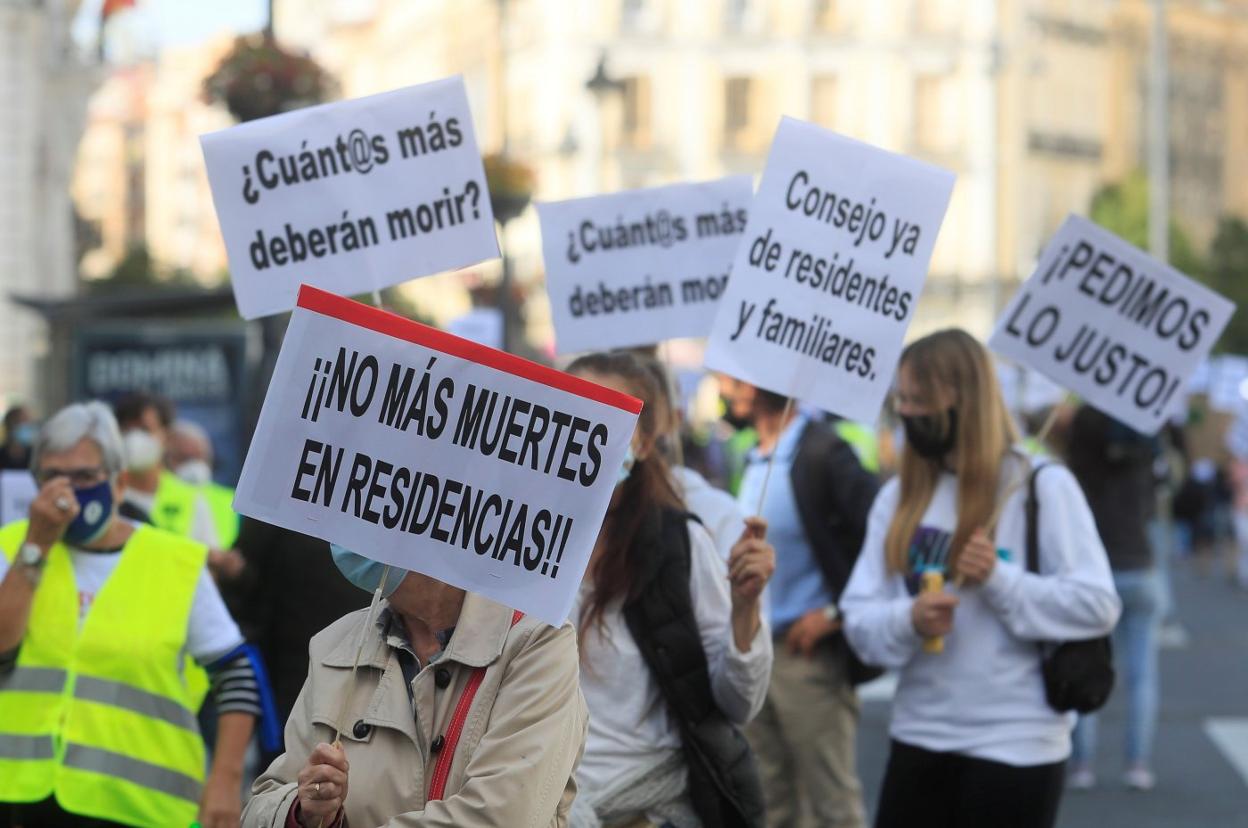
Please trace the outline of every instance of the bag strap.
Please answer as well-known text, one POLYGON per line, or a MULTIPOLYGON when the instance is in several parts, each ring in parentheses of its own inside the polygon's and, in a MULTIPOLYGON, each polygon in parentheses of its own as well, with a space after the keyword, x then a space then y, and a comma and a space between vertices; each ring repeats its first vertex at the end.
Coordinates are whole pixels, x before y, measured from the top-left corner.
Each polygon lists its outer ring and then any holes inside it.
POLYGON ((1039 558, 1038 523, 1039 502, 1036 482, 1039 472, 1051 464, 1046 463, 1036 466, 1030 473, 1028 484, 1028 490, 1025 507, 1026 536, 1025 534, 1026 570, 1036 574, 1040 574, 1039 558))
MULTIPOLYGON (((445 733, 442 749, 434 768, 427 801, 437 801, 443 798, 455 752, 474 698, 484 678, 487 667, 482 666, 474 669, 461 695, 445 733)), ((524 615, 520 610, 514 610, 511 622, 511 628, 515 626, 524 615)))

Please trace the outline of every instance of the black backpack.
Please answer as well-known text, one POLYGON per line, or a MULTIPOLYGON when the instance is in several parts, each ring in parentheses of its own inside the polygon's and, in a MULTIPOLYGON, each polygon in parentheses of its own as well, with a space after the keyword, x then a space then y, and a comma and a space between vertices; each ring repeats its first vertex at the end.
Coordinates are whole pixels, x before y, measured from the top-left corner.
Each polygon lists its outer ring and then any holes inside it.
MULTIPOLYGON (((1073 711, 1084 714, 1098 710, 1108 701, 1115 679, 1110 636, 1091 639, 1062 642, 1041 643, 1042 671, 1048 705, 1060 712, 1073 711)), ((1039 505, 1036 488, 1036 478, 1045 465, 1040 465, 1031 472, 1025 506, 1026 528, 1026 566, 1029 571, 1040 575, 1039 562, 1038 521, 1039 505)))

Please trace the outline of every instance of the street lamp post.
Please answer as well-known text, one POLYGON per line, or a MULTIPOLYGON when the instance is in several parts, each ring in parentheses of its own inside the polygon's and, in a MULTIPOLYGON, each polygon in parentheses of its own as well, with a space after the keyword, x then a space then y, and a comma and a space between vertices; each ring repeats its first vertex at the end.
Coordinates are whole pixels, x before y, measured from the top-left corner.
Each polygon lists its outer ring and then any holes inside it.
POLYGON ((600 56, 593 75, 585 82, 586 89, 593 95, 597 105, 599 116, 599 152, 597 176, 600 190, 605 178, 604 173, 607 157, 607 141, 606 106, 609 98, 623 93, 626 84, 622 81, 609 76, 606 69, 607 54, 604 49, 600 56))

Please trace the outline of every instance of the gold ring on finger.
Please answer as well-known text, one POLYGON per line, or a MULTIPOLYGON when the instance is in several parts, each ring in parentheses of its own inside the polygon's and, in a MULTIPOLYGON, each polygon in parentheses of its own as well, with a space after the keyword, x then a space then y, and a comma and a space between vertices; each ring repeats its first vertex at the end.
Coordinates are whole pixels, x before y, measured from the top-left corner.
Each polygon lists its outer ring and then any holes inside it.
POLYGON ((71 506, 70 502, 67 498, 62 496, 57 498, 55 502, 56 507, 62 512, 66 512, 70 510, 71 506))

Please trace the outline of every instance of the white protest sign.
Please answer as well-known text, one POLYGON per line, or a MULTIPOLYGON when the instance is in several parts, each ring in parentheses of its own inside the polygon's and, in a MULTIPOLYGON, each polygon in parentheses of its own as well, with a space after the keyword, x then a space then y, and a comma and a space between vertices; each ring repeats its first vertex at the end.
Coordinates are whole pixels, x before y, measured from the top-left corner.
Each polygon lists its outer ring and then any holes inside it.
POLYGON ((886 394, 923 285, 930 255, 953 188, 954 174, 923 162, 888 152, 787 117, 778 128, 720 308, 715 319, 706 356, 707 366, 761 387, 793 397, 859 422, 875 422, 886 394))
POLYGON ((375 560, 423 573, 558 625, 569 613, 631 439, 641 402, 629 396, 305 285, 289 325, 237 489, 235 509, 242 514, 334 542, 375 560))
POLYGON ((5 525, 13 521, 26 519, 29 515, 30 506, 37 495, 38 488, 31 472, 24 470, 0 470, 0 525, 5 525))
POLYGON ((456 77, 363 98, 297 110, 200 136, 215 207, 226 246, 237 305, 243 318, 251 319, 292 309, 301 282, 344 294, 361 293, 498 256, 498 251, 489 195, 462 78, 456 77))
POLYGON ((1155 434, 1168 420, 1171 410, 1184 399, 1181 389, 1220 335, 1234 309, 1232 303, 1081 216, 1070 215, 1044 249, 1036 270, 1007 306, 988 344, 998 353, 1028 366, 1081 396, 1089 404, 1145 434, 1155 434))
POLYGON ((677 337, 703 337, 709 333, 736 251, 746 227, 753 186, 749 176, 736 176, 705 183, 679 184, 537 205, 542 232, 547 287, 559 353, 646 345, 677 337))

